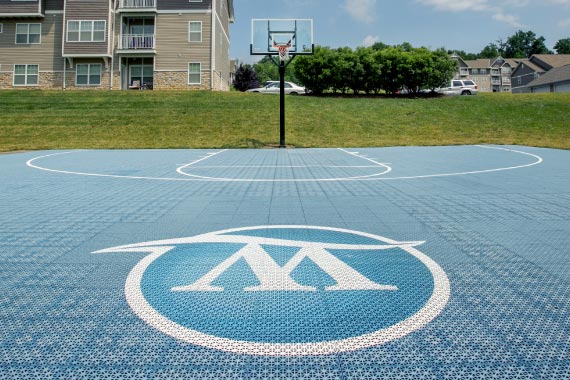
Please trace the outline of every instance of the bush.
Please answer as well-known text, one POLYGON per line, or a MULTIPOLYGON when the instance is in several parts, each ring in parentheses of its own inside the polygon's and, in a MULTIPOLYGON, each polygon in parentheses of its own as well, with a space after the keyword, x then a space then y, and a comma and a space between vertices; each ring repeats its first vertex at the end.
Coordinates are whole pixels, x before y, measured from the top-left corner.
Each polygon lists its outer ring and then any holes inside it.
POLYGON ((259 87, 259 83, 256 72, 251 65, 245 64, 240 64, 239 68, 236 71, 234 80, 233 85, 236 90, 244 92, 250 89, 257 88, 259 87))
POLYGON ((456 68, 457 63, 450 58, 444 49, 432 51, 426 48, 414 48, 409 43, 398 46, 382 46, 382 50, 375 47, 360 47, 355 50, 346 47, 335 49, 317 46, 313 56, 303 56, 296 58, 295 73, 300 83, 315 94, 321 94, 326 91, 345 93, 350 90, 355 94, 362 92, 368 94, 383 91, 392 95, 403 89, 413 94, 425 89, 434 89, 442 86, 451 79, 456 68))

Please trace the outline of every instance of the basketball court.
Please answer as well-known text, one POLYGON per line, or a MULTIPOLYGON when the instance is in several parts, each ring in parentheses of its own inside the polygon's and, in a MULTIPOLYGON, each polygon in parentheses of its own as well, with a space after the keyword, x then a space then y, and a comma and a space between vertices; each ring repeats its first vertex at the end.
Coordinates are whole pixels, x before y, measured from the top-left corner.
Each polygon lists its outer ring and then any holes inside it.
POLYGON ((527 146, 475 146, 344 149, 63 151, 17 153, 0 156, 0 379, 543 379, 570 378, 570 152, 527 146))

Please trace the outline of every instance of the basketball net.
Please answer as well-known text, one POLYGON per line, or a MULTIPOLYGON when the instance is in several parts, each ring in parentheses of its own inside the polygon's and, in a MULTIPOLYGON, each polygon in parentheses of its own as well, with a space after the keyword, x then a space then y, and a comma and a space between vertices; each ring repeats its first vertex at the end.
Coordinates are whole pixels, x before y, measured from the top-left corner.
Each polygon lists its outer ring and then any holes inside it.
POLYGON ((283 44, 284 45, 274 43, 274 48, 278 49, 280 61, 286 61, 290 58, 289 54, 289 50, 291 46, 291 43, 283 44))

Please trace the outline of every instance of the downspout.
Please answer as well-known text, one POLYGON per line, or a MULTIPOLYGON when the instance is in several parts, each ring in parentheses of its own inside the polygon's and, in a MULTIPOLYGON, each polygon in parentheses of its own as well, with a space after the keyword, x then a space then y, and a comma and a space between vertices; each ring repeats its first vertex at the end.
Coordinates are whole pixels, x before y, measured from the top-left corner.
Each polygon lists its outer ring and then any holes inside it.
POLYGON ((66 71, 67 63, 65 55, 65 48, 67 28, 66 27, 66 0, 64 0, 64 5, 62 19, 62 52, 61 52, 63 60, 63 80, 62 89, 66 91, 66 71))
POLYGON ((211 89, 213 92, 214 88, 214 79, 215 60, 216 26, 216 0, 212 0, 212 15, 211 19, 212 19, 211 48, 211 63, 210 61, 211 69, 211 89))
POLYGON ((115 0, 111 14, 112 18, 112 24, 111 22, 112 28, 111 29, 112 36, 111 55, 110 79, 110 90, 113 90, 114 68, 114 62, 115 36, 116 18, 116 14, 117 4, 118 4, 120 0, 115 0))

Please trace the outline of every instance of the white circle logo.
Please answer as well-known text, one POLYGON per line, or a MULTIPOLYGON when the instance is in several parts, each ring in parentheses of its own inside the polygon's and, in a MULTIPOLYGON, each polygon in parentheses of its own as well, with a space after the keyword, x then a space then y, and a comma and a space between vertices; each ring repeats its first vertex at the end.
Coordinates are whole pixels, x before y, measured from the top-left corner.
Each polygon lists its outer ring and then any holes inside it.
POLYGON ((279 356, 323 355, 357 350, 383 344, 403 337, 423 327, 439 315, 450 298, 450 284, 445 272, 437 263, 417 249, 424 242, 400 242, 372 234, 343 229, 309 226, 260 226, 226 230, 185 238, 148 242, 105 249, 94 253, 144 252, 149 253, 131 271, 126 281, 125 292, 128 304, 139 317, 155 329, 187 343, 240 354, 279 356))

